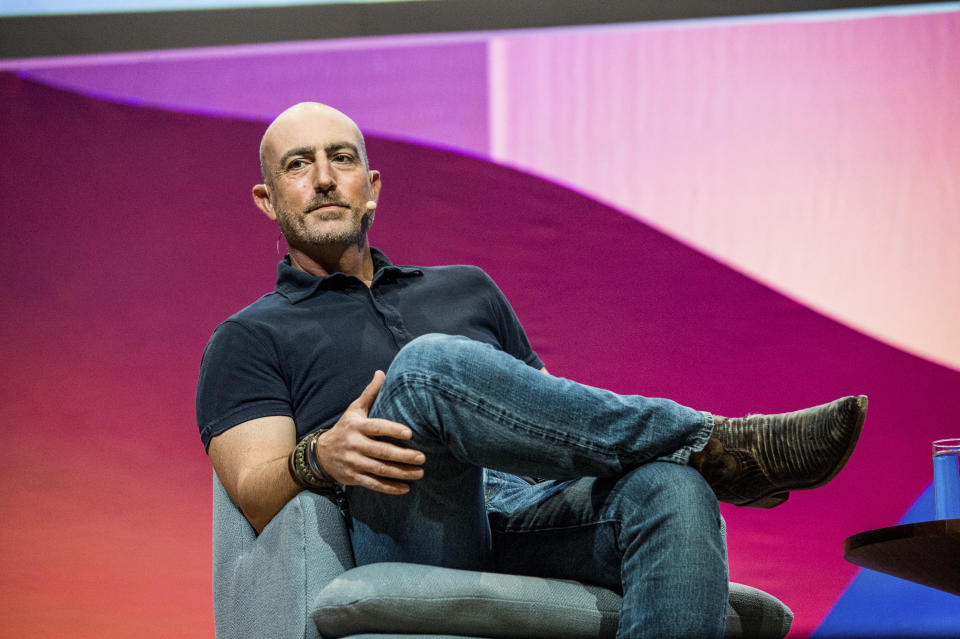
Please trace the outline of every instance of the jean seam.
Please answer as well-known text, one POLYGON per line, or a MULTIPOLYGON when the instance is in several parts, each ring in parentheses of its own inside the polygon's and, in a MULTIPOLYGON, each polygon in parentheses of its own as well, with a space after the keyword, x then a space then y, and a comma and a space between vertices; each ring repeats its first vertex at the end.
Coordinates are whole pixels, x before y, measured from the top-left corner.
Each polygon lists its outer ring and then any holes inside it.
POLYGON ((529 527, 517 528, 513 527, 501 529, 492 529, 497 534, 519 534, 545 532, 552 532, 592 527, 607 524, 613 524, 619 528, 620 524, 620 520, 616 518, 605 518, 598 520, 576 524, 562 525, 558 525, 543 527, 529 527))
POLYGON ((408 381, 421 384, 437 392, 470 405, 510 427, 540 437, 543 441, 561 443, 577 447, 582 450, 619 460, 623 457, 629 457, 632 463, 641 463, 653 459, 648 455, 640 458, 630 451, 614 446, 599 447, 591 445, 589 441, 576 438, 569 439, 552 436, 548 431, 537 425, 517 418, 484 399, 451 387, 436 377, 414 372, 405 372, 397 375, 397 383, 385 400, 389 401, 402 385, 408 381))

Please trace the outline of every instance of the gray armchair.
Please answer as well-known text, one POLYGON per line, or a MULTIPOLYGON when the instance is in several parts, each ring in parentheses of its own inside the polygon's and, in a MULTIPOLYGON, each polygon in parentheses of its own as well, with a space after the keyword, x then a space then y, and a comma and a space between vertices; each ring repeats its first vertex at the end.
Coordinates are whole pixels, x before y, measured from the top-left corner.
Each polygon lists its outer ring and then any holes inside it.
MULTIPOLYGON (((340 638, 360 639, 414 637, 421 639, 453 639, 457 637, 575 639, 607 639, 615 636, 621 596, 607 589, 568 581, 447 569, 410 564, 386 563, 355 567, 345 524, 336 504, 326 497, 303 491, 285 506, 258 537, 214 474, 213 487, 213 600, 217 638, 340 638)), ((763 591, 731 582, 726 637, 782 638, 789 632, 793 614, 783 603, 763 591)))

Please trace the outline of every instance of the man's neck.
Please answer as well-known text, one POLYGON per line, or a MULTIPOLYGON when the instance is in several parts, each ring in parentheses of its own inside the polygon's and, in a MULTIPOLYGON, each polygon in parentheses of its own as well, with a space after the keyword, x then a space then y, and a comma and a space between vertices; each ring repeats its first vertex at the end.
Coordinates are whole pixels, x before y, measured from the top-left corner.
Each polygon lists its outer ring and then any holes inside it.
POLYGON ((294 247, 288 247, 292 265, 299 270, 315 276, 322 277, 338 272, 357 277, 369 287, 372 283, 374 272, 374 267, 368 241, 364 240, 361 244, 353 244, 345 246, 327 246, 318 250, 307 252, 294 247))

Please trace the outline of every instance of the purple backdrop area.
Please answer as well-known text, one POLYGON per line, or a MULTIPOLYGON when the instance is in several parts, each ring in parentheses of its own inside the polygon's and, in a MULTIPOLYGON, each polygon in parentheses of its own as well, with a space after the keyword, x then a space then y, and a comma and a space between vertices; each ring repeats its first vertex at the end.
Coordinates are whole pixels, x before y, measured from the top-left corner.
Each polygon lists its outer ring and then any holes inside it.
MULTIPOLYGON (((6 201, 0 256, 4 275, 2 400, 4 485, 0 505, 15 521, 0 532, 0 629, 10 635, 210 636, 210 470, 192 418, 193 391, 202 347, 216 323, 273 286, 276 231, 253 207, 248 190, 259 178, 255 155, 264 123, 210 118, 105 103, 0 74, 1 143, 0 174, 6 201)), ((929 443, 950 420, 960 388, 960 374, 897 351, 822 317, 614 209, 540 179, 483 161, 414 145, 371 138, 368 153, 385 180, 372 241, 399 263, 474 263, 486 268, 508 295, 551 372, 615 390, 668 397, 723 414, 786 410, 853 392, 870 394, 870 411, 861 444, 844 472, 828 488, 794 495, 786 505, 769 512, 727 507, 732 578, 771 591, 796 611, 799 630, 809 631, 820 621, 856 572, 840 558, 840 542, 851 533, 896 522, 926 486, 929 443)))
POLYGON ((319 91, 328 102, 349 113, 364 131, 385 133, 394 138, 416 138, 481 153, 489 151, 488 84, 488 45, 483 37, 433 36, 346 40, 94 56, 67 58, 19 71, 21 76, 106 99, 173 110, 267 120, 295 102, 315 99, 319 91))

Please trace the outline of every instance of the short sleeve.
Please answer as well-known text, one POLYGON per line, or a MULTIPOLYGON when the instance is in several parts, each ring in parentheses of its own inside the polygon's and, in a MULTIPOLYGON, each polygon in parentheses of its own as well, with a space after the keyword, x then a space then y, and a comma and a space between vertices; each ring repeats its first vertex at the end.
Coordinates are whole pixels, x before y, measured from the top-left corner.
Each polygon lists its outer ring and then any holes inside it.
POLYGON ((251 329, 236 321, 227 320, 215 330, 204 352, 199 375, 196 399, 197 422, 205 450, 213 437, 239 424, 256 418, 279 415, 293 417, 291 397, 275 349, 265 338, 256 335, 251 329))
POLYGON ((503 350, 531 366, 538 369, 543 368, 544 364, 531 346, 524 329, 511 305, 492 279, 485 274, 487 280, 491 289, 491 302, 497 323, 500 343, 503 350))

